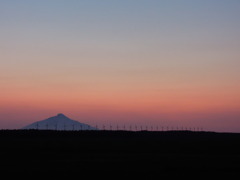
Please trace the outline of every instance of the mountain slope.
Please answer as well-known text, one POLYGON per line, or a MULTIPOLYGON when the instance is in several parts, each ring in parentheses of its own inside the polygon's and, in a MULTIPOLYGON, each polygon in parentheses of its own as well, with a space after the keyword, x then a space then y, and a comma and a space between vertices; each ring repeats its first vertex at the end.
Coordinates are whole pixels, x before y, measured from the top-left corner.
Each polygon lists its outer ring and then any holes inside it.
POLYGON ((87 124, 81 123, 77 121, 71 119, 67 117, 63 114, 57 114, 59 115, 55 116, 49 118, 45 120, 35 122, 22 128, 23 129, 31 129, 48 130, 96 130, 98 129, 87 124))

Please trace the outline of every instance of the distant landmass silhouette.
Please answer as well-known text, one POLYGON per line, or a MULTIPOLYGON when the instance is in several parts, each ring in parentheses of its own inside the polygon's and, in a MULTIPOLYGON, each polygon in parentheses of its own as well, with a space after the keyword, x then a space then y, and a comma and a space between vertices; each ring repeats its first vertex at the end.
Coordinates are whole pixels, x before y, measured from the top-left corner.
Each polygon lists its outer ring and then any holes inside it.
POLYGON ((61 113, 60 113, 55 116, 48 118, 44 120, 35 122, 22 128, 23 129, 31 129, 48 130, 96 130, 98 129, 87 124, 81 123, 75 120, 73 120, 61 113))
POLYGON ((87 179, 91 178, 93 173, 108 179, 144 179, 160 179, 162 176, 165 180, 173 177, 177 179, 189 177, 193 177, 193 179, 206 179, 206 177, 212 177, 216 180, 216 176, 227 177, 224 179, 236 179, 240 171, 240 133, 226 133, 204 132, 182 131, 80 131, 71 131, 34 130, 0 130, 0 138, 1 160, 0 164, 2 176, 5 172, 7 177, 12 174, 16 175, 46 178, 47 177, 54 177, 59 178, 66 177, 68 180, 73 174, 75 179, 78 174, 82 179, 87 179))

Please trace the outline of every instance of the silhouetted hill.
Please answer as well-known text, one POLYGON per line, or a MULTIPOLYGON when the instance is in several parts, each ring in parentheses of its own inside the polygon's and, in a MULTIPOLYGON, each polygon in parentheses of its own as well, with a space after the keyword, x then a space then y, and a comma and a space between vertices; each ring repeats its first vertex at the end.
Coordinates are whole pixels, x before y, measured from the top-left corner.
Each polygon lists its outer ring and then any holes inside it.
POLYGON ((85 175, 89 175, 92 173, 107 176, 111 174, 116 174, 120 177, 143 177, 150 178, 154 176, 183 176, 192 174, 207 175, 225 175, 229 177, 240 173, 240 134, 234 133, 196 132, 186 131, 170 131, 160 132, 140 131, 136 132, 130 131, 67 131, 37 130, 2 130, 0 133, 0 148, 2 157, 0 167, 4 172, 15 173, 40 174, 50 173, 55 175, 59 174, 68 176, 69 173, 85 175))
POLYGON ((22 128, 23 129, 34 130, 32 129, 43 130, 96 130, 98 129, 87 124, 81 123, 75 120, 73 120, 69 118, 63 114, 60 113, 55 116, 48 118, 47 119, 35 122, 22 128))

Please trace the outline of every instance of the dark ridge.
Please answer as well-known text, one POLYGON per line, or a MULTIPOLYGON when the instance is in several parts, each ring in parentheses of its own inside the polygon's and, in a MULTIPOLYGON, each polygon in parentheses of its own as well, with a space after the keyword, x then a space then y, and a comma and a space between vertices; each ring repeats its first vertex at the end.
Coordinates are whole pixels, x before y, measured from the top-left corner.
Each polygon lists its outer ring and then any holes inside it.
POLYGON ((145 177, 148 179, 154 176, 159 176, 166 177, 197 174, 202 175, 226 175, 230 177, 240 172, 240 134, 236 133, 195 132, 191 131, 165 131, 163 132, 151 131, 66 131, 42 130, 0 130, 0 149, 2 157, 0 163, 1 172, 13 173, 34 174, 52 173, 58 175, 60 171, 62 176, 72 174, 81 174, 80 178, 92 172, 102 175, 118 174, 118 177, 145 177))

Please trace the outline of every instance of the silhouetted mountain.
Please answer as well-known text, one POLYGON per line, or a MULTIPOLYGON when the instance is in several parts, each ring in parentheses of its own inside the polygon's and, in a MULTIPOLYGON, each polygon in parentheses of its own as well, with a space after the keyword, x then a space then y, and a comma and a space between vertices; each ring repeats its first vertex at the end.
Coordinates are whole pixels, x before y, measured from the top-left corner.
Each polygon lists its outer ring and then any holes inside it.
POLYGON ((35 122, 22 128, 23 129, 31 129, 48 130, 97 130, 97 128, 91 127, 91 126, 87 124, 81 123, 75 120, 73 120, 69 118, 63 114, 59 113, 61 114, 56 115, 58 116, 51 117, 45 120, 35 122))

